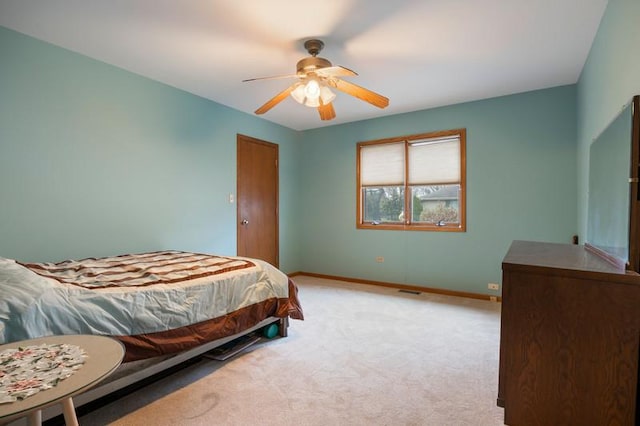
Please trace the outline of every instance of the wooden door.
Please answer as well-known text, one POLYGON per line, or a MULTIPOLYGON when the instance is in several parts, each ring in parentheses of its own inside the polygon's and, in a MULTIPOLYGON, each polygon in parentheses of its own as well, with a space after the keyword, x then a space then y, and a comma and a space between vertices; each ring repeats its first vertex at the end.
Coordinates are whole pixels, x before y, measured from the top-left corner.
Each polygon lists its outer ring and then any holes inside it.
POLYGON ((278 216, 278 145, 238 134, 237 139, 237 252, 239 256, 252 257, 262 259, 277 267, 279 266, 278 216))

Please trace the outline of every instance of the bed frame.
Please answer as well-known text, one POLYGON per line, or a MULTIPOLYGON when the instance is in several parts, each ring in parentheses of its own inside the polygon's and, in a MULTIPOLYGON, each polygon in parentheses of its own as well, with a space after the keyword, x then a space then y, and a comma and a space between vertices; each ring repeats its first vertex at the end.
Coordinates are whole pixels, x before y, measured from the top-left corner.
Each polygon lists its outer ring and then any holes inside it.
MULTIPOLYGON (((157 374, 184 363, 238 338, 256 331, 276 322, 279 326, 279 337, 287 337, 288 317, 283 318, 269 317, 252 327, 239 333, 218 339, 186 351, 177 354, 145 360, 135 361, 123 364, 108 378, 95 387, 83 393, 72 397, 76 408, 95 401, 140 382, 157 374)), ((59 403, 42 410, 42 420, 51 419, 62 414, 62 408, 59 403)), ((10 424, 12 426, 27 423, 24 418, 10 424)))

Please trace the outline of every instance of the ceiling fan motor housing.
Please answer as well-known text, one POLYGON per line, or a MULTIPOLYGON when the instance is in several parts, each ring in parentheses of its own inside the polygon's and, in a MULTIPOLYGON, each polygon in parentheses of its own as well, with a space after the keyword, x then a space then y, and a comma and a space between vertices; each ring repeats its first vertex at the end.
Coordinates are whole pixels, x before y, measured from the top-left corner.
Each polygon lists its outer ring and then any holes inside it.
POLYGON ((297 74, 306 74, 314 71, 321 68, 331 67, 332 66, 331 62, 324 58, 312 56, 298 61, 297 66, 297 74))

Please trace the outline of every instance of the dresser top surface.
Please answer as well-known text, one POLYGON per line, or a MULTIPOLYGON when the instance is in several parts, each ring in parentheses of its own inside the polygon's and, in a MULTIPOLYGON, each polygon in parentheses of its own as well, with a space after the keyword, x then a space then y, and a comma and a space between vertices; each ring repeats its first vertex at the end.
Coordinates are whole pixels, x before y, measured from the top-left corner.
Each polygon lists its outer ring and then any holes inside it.
POLYGON ((614 274, 623 276, 627 275, 624 268, 618 267, 580 245, 525 241, 515 240, 512 244, 503 261, 503 268, 512 265, 520 265, 530 267, 553 268, 591 272, 614 274))

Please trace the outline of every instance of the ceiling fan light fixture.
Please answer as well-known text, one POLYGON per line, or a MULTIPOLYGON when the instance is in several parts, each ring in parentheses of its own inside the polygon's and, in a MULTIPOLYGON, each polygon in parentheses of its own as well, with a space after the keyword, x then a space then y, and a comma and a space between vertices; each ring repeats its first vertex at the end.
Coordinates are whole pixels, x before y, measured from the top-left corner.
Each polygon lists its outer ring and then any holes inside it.
POLYGON ((309 79, 304 88, 305 96, 310 99, 317 99, 320 95, 320 86, 319 82, 315 79, 309 79))
POLYGON ((305 103, 306 94, 305 96, 305 85, 302 83, 297 83, 297 84, 293 91, 291 91, 291 95, 295 101, 301 104, 305 103))
POLYGON ((310 79, 305 82, 299 82, 291 92, 291 96, 300 104, 310 107, 316 107, 320 106, 320 100, 322 100, 322 104, 325 105, 329 104, 336 96, 327 86, 315 79, 310 79))
POLYGON ((315 98, 306 98, 304 105, 308 107, 312 107, 314 108, 320 106, 320 104, 319 97, 315 98))
POLYGON ((320 97, 322 100, 322 104, 326 105, 330 103, 334 100, 336 96, 326 85, 322 85, 320 89, 320 97))

